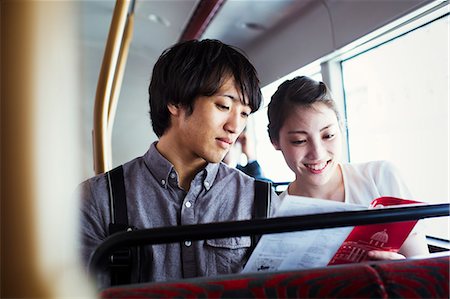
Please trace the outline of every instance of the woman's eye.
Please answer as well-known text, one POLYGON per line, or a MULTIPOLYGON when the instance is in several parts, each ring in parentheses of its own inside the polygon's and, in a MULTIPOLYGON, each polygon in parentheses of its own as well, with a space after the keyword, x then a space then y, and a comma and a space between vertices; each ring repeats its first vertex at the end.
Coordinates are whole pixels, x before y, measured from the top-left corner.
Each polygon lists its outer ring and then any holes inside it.
POLYGON ((326 139, 331 139, 336 135, 334 134, 327 134, 323 137, 326 139))
POLYGON ((244 118, 248 118, 249 117, 249 113, 245 112, 242 112, 241 114, 244 118))
POLYGON ((229 106, 218 104, 216 104, 217 107, 222 110, 228 110, 231 108, 229 106))
POLYGON ((297 140, 290 142, 295 145, 300 145, 306 143, 306 140, 297 140))

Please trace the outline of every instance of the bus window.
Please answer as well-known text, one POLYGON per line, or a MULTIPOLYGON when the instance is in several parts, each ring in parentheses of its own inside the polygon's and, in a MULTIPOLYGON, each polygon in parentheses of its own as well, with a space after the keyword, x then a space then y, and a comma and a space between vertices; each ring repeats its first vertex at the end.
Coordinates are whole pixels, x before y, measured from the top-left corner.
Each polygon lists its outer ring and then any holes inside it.
MULTIPOLYGON (((449 19, 447 15, 410 31, 389 41, 342 62, 342 70, 345 94, 349 142, 350 160, 356 162, 384 159, 395 161, 412 193, 418 200, 435 203, 448 201, 449 196, 448 191, 448 109, 449 89, 448 57, 449 49, 448 38, 449 19)), ((428 232, 432 236, 448 239, 448 223, 436 224, 445 219, 429 219, 428 232)))
MULTIPOLYGON (((341 94, 335 98, 342 109, 341 113, 347 123, 347 159, 352 162, 359 162, 375 160, 390 160, 398 167, 416 200, 432 203, 449 202, 448 118, 449 106, 449 46, 448 42, 449 24, 448 6, 425 13, 413 13, 402 21, 390 24, 362 38, 353 45, 338 50, 333 54, 282 78, 263 88, 264 108, 255 114, 255 123, 258 145, 258 159, 266 175, 275 182, 288 182, 294 179, 293 173, 287 166, 280 152, 274 150, 267 135, 267 106, 273 93, 281 82, 298 75, 306 75, 318 80, 322 80, 330 86, 334 96, 341 94), (319 63, 323 70, 333 64, 337 66, 325 76, 318 67, 319 63)), ((428 236, 449 240, 449 217, 426 220, 426 231, 428 236)))

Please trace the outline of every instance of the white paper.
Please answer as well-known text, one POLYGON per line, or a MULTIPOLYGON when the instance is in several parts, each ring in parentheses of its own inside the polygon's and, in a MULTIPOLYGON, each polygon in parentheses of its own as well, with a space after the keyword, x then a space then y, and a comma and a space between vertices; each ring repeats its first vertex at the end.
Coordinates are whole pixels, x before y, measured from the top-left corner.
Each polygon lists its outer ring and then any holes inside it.
MULTIPOLYGON (((244 273, 270 271, 302 269, 320 267, 326 266, 353 228, 354 227, 343 227, 339 228, 334 228, 263 235, 252 254, 242 272, 244 273)), ((361 205, 346 204, 329 200, 295 196, 286 196, 275 216, 277 217, 315 214, 331 212, 355 210, 363 210, 368 208, 361 205)))

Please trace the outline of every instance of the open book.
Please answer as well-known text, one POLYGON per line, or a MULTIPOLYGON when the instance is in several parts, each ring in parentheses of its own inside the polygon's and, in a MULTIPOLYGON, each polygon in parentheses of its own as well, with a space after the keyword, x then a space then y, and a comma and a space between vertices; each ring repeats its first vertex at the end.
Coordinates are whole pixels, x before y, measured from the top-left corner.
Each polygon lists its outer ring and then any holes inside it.
MULTIPOLYGON (((242 272, 245 273, 267 271, 305 269, 340 264, 359 262, 367 260, 367 252, 371 250, 383 250, 397 252, 418 221, 410 221, 365 225, 361 226, 333 228, 264 235, 260 240, 242 272)), ((295 196, 286 196, 276 215, 276 217, 315 214, 342 211, 363 210, 368 208, 361 205, 348 204, 320 199, 295 196)), ((381 208, 385 206, 413 204, 420 204, 420 202, 391 197, 381 197, 372 201, 370 208, 381 208)))

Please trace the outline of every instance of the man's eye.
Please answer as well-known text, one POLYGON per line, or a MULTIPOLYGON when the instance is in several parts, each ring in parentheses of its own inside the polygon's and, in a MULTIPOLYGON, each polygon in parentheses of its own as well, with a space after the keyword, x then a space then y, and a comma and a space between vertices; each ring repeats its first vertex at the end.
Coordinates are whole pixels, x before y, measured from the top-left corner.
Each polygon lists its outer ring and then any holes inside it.
POLYGON ((336 135, 334 134, 327 134, 323 137, 326 139, 331 139, 336 135))
POLYGON ((250 114, 246 112, 242 112, 241 114, 244 118, 248 118, 250 114))
POLYGON ((295 145, 300 145, 306 143, 306 140, 297 140, 290 142, 295 145))

